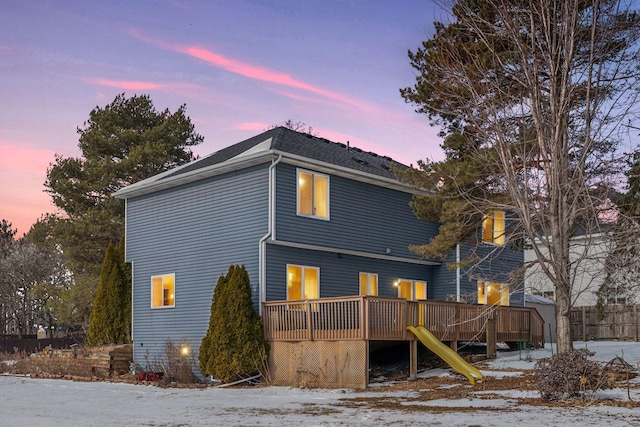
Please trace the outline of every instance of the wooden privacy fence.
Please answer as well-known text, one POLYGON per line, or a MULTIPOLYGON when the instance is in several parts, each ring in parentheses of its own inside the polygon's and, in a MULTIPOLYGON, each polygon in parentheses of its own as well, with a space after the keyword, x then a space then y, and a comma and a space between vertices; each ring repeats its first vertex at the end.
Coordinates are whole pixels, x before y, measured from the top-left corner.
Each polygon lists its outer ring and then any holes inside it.
POLYGON ((406 330, 407 326, 425 326, 441 341, 483 341, 488 320, 494 317, 497 321, 497 340, 507 342, 528 341, 537 347, 544 342, 544 322, 535 309, 526 307, 492 307, 481 305, 429 300, 417 301, 408 301, 404 299, 367 296, 354 296, 350 297, 328 298, 300 301, 274 301, 263 303, 263 317, 265 336, 268 341, 361 340, 412 340, 412 335, 406 330))
POLYGON ((578 307, 571 310, 570 317, 571 336, 575 340, 615 340, 638 341, 639 337, 640 328, 638 316, 640 311, 639 305, 610 305, 603 308, 601 313, 596 306, 578 307))

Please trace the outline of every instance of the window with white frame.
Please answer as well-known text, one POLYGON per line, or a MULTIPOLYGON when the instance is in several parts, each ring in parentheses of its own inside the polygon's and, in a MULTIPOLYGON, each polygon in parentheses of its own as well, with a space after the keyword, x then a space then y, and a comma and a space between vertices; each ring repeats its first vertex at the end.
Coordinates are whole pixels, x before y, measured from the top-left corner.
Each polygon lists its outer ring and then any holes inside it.
POLYGON ((287 300, 298 300, 315 299, 319 298, 319 268, 315 267, 295 265, 287 265, 287 300))
POLYGON ((510 285, 485 281, 478 281, 478 304, 495 305, 509 306, 510 302, 510 285))
POLYGON ((151 308, 174 307, 175 305, 175 274, 168 274, 151 277, 151 308))
POLYGON ((360 295, 367 295, 378 296, 378 275, 373 273, 360 272, 359 277, 360 295))
POLYGON ((408 300, 427 300, 427 282, 425 281, 414 280, 398 279, 396 285, 398 288, 398 298, 404 298, 408 300))
POLYGON ((483 222, 483 228, 482 239, 484 242, 502 245, 505 241, 505 212, 501 211, 490 211, 485 216, 483 222))
POLYGON ((328 219, 329 217, 329 176, 299 169, 297 172, 297 213, 300 215, 328 219))

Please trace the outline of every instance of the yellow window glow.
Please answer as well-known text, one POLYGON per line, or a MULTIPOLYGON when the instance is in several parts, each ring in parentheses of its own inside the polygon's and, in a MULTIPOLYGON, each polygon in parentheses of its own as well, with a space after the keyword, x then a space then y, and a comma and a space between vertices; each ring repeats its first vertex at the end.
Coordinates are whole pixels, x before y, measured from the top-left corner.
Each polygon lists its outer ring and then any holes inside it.
POLYGON ((305 215, 325 218, 329 218, 329 177, 309 172, 298 170, 298 185, 297 194, 298 198, 297 205, 297 211, 299 215, 305 215))
POLYGON ((328 217, 328 181, 327 177, 319 176, 316 175, 314 178, 314 215, 322 217, 328 217))
POLYGON ((404 298, 408 300, 412 300, 412 282, 410 281, 399 281, 398 285, 399 291, 399 296, 400 298, 404 298))
POLYGON ((404 298, 408 300, 427 300, 427 283, 423 281, 419 281, 405 280, 400 279, 397 283, 399 289, 398 294, 400 298, 404 298))
POLYGON ((497 211, 492 213, 494 217, 493 224, 493 243, 503 245, 505 238, 505 213, 503 212, 497 211))
POLYGON ((287 268, 287 300, 315 299, 319 298, 319 269, 314 267, 306 267, 302 266, 288 265, 287 268))
POLYGON ((426 300, 427 298, 427 286, 426 282, 421 282, 417 281, 416 283, 415 281, 415 300, 426 300))
POLYGON ((510 287, 507 285, 502 285, 501 288, 501 294, 500 305, 507 306, 509 306, 510 287))
POLYGON ((369 287, 369 294, 375 296, 379 295, 378 294, 378 275, 376 274, 372 274, 371 276, 370 274, 369 287))
POLYGON ((484 217, 483 224, 483 241, 486 242, 492 242, 493 240, 493 218, 488 215, 484 217))
POLYGON ((503 245, 504 244, 505 238, 505 213, 501 211, 491 211, 484 217, 482 227, 482 240, 485 242, 503 245))
POLYGON ((299 300, 303 298, 302 289, 302 268, 297 266, 287 266, 287 300, 299 300))
POLYGON ((500 290, 498 285, 494 283, 488 283, 486 286, 486 291, 485 289, 487 301, 488 306, 489 305, 499 305, 500 301, 500 290))
POLYGON ((304 273, 304 299, 317 299, 319 294, 318 289, 318 270, 313 268, 305 268, 304 273))
POLYGON ((152 277, 152 307, 159 307, 163 305, 162 296, 162 277, 152 277))
POLYGON ((485 286, 484 282, 478 282, 478 304, 486 304, 485 287, 485 286))
POLYGON ((175 306, 175 276, 171 274, 169 275, 155 276, 151 278, 151 307, 155 308, 160 307, 171 307, 175 306))
POLYGON ((362 273, 362 271, 359 275, 360 295, 371 295, 376 296, 378 293, 378 278, 377 274, 367 273, 362 273))
POLYGON ((368 291, 368 274, 366 273, 360 273, 359 275, 359 279, 360 295, 367 295, 368 291))
POLYGON ((313 196, 312 175, 309 173, 299 172, 298 179, 298 213, 306 215, 313 215, 313 196))

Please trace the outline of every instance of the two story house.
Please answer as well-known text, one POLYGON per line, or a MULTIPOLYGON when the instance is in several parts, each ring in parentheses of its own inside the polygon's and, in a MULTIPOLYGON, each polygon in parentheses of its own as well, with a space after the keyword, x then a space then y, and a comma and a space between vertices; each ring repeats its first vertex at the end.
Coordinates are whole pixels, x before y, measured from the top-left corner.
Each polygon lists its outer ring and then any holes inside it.
MULTIPOLYGON (((426 243, 438 231, 438 224, 424 222, 416 218, 408 203, 414 194, 428 195, 426 191, 403 184, 394 177, 393 167, 406 168, 390 158, 344 144, 278 127, 223 149, 208 156, 119 190, 114 197, 126 199, 126 260, 132 264, 134 360, 140 364, 161 357, 166 340, 190 343, 192 353, 197 355, 200 342, 208 327, 212 294, 219 276, 226 273, 231 264, 244 264, 249 272, 255 305, 270 328, 274 328, 273 315, 264 312, 270 302, 302 301, 329 299, 348 296, 386 298, 402 301, 447 300, 453 295, 477 295, 471 303, 523 306, 522 287, 492 282, 499 272, 522 263, 522 252, 505 251, 504 263, 495 259, 487 267, 487 281, 448 269, 440 260, 422 259, 409 250, 409 245, 426 243)), ((272 352, 278 353, 278 348, 272 344, 272 352)), ((491 242, 492 250, 500 242, 491 242)), ((279 350, 283 355, 291 348, 279 350)))

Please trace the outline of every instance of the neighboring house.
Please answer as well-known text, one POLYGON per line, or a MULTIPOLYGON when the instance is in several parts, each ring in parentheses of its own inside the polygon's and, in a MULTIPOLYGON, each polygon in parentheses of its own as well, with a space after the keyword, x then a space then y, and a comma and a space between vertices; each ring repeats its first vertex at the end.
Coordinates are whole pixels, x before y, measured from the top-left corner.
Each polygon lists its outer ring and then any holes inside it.
MULTIPOLYGON (((612 244, 606 232, 580 233, 571 239, 570 250, 571 273, 573 283, 571 303, 576 307, 585 306, 595 306, 597 302, 597 292, 606 277, 606 259, 612 244)), ((543 272, 540 264, 534 264, 527 272, 525 276, 525 288, 527 294, 542 296, 555 302, 555 290, 552 282, 543 272)), ((536 257, 533 249, 527 248, 524 252, 525 263, 536 262, 536 257)), ((543 249, 543 255, 548 253, 543 249)))
MULTIPOLYGON (((429 194, 399 182, 392 172, 393 167, 406 168, 388 157, 279 127, 228 147, 201 159, 121 189, 114 196, 126 199, 126 260, 132 263, 134 360, 141 365, 161 357, 166 340, 189 342, 195 355, 208 326, 213 289, 220 275, 225 274, 231 264, 244 264, 250 275, 255 306, 262 311, 264 301, 301 300, 361 295, 373 295, 411 300, 448 300, 452 296, 472 295, 484 303, 523 306, 522 285, 510 290, 506 284, 507 273, 523 262, 522 252, 506 250, 503 258, 495 257, 484 268, 486 280, 448 269, 443 262, 420 258, 408 249, 410 245, 425 244, 437 233, 438 225, 418 220, 408 204, 414 194, 429 194), (505 282, 495 281, 502 276, 505 282)), ((495 251, 501 241, 484 243, 487 251, 495 251)))

